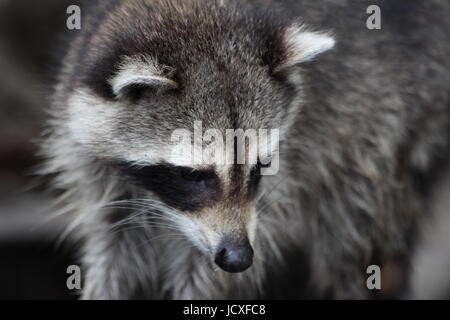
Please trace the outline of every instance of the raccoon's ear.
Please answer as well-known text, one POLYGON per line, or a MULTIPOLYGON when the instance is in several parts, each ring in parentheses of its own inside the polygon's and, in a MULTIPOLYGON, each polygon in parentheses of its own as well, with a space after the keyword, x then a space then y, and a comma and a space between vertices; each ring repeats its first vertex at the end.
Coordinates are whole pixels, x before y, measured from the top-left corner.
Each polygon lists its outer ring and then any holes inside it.
POLYGON ((120 98, 136 96, 137 92, 148 89, 162 90, 178 88, 179 86, 177 82, 172 79, 175 74, 175 69, 170 67, 158 64, 156 60, 144 55, 138 55, 140 56, 127 57, 129 56, 123 57, 121 62, 117 65, 117 70, 114 76, 109 79, 109 83, 115 96, 120 98))
POLYGON ((299 24, 295 24, 284 29, 281 38, 281 51, 282 53, 274 69, 274 73, 279 72, 301 63, 312 60, 314 58, 318 55, 333 48, 335 44, 335 40, 329 33, 325 33, 310 31, 305 27, 299 24))

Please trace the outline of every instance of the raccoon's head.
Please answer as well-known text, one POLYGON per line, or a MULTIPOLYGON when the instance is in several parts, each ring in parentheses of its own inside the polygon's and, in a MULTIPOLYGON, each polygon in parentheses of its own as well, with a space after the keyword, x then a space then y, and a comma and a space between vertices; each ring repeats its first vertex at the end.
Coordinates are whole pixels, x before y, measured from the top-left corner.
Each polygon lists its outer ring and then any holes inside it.
POLYGON ((221 5, 222 1, 155 1, 130 2, 114 9, 89 40, 86 51, 82 53, 73 69, 76 74, 69 100, 68 128, 71 136, 88 156, 97 162, 113 167, 124 181, 121 185, 126 190, 131 190, 141 198, 157 201, 162 212, 202 251, 207 254, 224 270, 230 272, 242 272, 252 264, 257 215, 255 204, 259 184, 265 169, 270 174, 276 174, 278 163, 278 146, 301 109, 301 92, 302 75, 298 65, 333 47, 335 41, 327 34, 310 31, 295 21, 285 21, 275 15, 236 5, 221 5), (244 132, 244 138, 237 133, 239 128, 244 132), (249 132, 256 134, 256 138, 251 140, 249 132), (245 156, 239 162, 241 150, 245 156))

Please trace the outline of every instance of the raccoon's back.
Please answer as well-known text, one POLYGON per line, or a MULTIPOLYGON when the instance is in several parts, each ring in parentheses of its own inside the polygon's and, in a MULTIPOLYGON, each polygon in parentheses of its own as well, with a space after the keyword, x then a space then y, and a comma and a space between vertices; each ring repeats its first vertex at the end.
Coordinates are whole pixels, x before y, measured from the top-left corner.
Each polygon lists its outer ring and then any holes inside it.
MULTIPOLYGON (((309 100, 310 110, 303 125, 307 127, 313 122, 310 128, 301 129, 304 133, 313 127, 321 127, 332 143, 338 143, 334 138, 344 135, 337 132, 339 128, 350 128, 350 135, 342 140, 349 147, 351 140, 361 145, 378 144, 376 154, 386 157, 390 151, 398 157, 397 161, 407 170, 428 171, 432 167, 448 160, 450 133, 450 44, 450 2, 441 0, 429 1, 377 1, 381 14, 381 30, 371 30, 365 25, 369 15, 365 12, 372 2, 362 1, 347 3, 335 1, 291 1, 287 4, 309 24, 331 30, 336 38, 337 44, 333 52, 308 68, 309 78, 309 100)), ((361 147, 369 152, 371 147, 361 147)))

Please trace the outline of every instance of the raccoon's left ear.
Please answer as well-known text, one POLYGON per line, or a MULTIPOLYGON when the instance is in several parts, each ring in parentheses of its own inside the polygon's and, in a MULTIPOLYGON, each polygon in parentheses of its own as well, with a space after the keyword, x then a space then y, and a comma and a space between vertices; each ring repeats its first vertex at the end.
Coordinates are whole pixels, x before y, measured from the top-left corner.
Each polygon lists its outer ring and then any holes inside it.
POLYGON ((117 98, 121 98, 135 95, 136 93, 150 88, 160 91, 171 89, 178 88, 178 83, 173 78, 175 73, 175 69, 158 63, 156 59, 143 55, 139 55, 131 57, 124 56, 118 65, 115 75, 109 79, 109 83, 114 94, 117 98))
POLYGON ((294 24, 284 29, 281 38, 281 49, 282 55, 278 60, 276 65, 274 68, 274 73, 279 72, 301 63, 312 60, 314 58, 318 55, 333 48, 335 44, 335 40, 329 33, 325 33, 310 31, 305 27, 298 24, 294 24))

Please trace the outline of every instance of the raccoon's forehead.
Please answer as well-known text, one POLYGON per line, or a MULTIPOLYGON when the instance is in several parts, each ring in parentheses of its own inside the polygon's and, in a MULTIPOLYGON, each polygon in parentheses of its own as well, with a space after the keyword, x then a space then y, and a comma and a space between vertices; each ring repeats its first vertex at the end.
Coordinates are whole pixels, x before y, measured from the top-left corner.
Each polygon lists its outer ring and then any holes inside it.
POLYGON ((176 118, 161 118, 161 121, 153 119, 151 115, 147 116, 134 114, 128 110, 137 107, 115 101, 110 101, 96 95, 90 89, 78 89, 67 101, 67 129, 72 140, 86 152, 98 158, 142 165, 150 165, 158 163, 166 163, 176 166, 188 166, 194 168, 205 168, 215 165, 222 167, 234 164, 237 142, 241 145, 247 161, 254 161, 260 156, 259 151, 264 152, 264 157, 270 157, 279 151, 280 133, 277 128, 236 129, 232 127, 208 127, 208 121, 204 122, 201 117, 192 122, 192 126, 186 126, 176 118))

